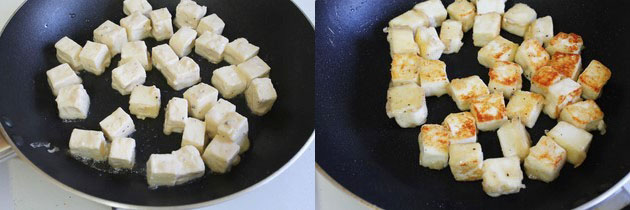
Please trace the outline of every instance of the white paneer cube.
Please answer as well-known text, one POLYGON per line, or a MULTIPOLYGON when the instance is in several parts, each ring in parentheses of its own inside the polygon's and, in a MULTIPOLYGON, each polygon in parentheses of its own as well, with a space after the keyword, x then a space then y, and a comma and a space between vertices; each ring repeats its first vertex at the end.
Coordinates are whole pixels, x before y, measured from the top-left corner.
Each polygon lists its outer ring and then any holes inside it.
POLYGON ((195 29, 198 25, 201 18, 204 17, 207 11, 207 7, 198 5, 195 1, 189 0, 181 0, 179 4, 177 5, 176 10, 176 17, 174 23, 176 27, 180 28, 185 27, 189 27, 195 29))
POLYGON ((532 22, 536 20, 537 14, 535 10, 530 7, 526 4, 521 3, 517 3, 511 8, 503 15, 502 29, 506 31, 515 35, 523 37, 527 29, 532 22))
POLYGON ((523 176, 520 166, 520 160, 516 157, 504 157, 502 158, 490 158, 485 160, 483 164, 483 179, 482 184, 484 192, 491 197, 497 197, 502 195, 518 193, 520 190, 525 188, 525 184, 522 184, 523 176))
POLYGON ((149 11, 150 13, 152 9, 152 7, 147 0, 124 0, 123 3, 123 11, 125 15, 130 15, 136 12, 139 12, 144 15, 149 15, 149 11))
POLYGON ((506 114, 506 109, 504 101, 503 94, 499 93, 491 93, 491 94, 479 96, 472 99, 470 105, 471 113, 475 118, 476 124, 478 129, 482 131, 492 131, 497 129, 509 121, 506 114))
POLYGON ((169 41, 169 44, 173 50, 180 58, 188 55, 192 50, 192 49, 195 45, 195 40, 197 35, 197 31, 189 27, 184 27, 182 28, 181 28, 173 35, 169 41))
POLYGON ((531 141, 530 136, 525 127, 519 119, 513 119, 508 123, 506 123, 500 127, 497 131, 497 133, 503 156, 506 157, 514 156, 518 158, 521 162, 526 158, 529 152, 529 148, 531 147, 531 141))
POLYGON ((390 28, 408 28, 413 30, 414 31, 421 26, 428 27, 430 23, 428 17, 423 13, 418 12, 414 10, 410 10, 390 20, 388 24, 390 28))
POLYGON ((441 25, 440 33, 439 37, 443 44, 444 44, 445 48, 443 53, 446 54, 457 53, 463 45, 462 39, 463 39, 462 23, 458 21, 452 20, 448 20, 444 21, 442 27, 441 25))
POLYGON ((151 32, 152 37, 158 41, 161 41, 166 39, 170 39, 173 34, 172 16, 166 7, 149 12, 149 16, 151 20, 152 27, 151 32))
POLYGON ((552 55, 558 52, 574 54, 580 54, 581 50, 583 46, 583 42, 582 37, 574 33, 568 33, 560 32, 552 38, 545 46, 547 51, 552 55))
POLYGON ((447 128, 441 125, 435 124, 426 124, 421 127, 420 135, 419 133, 418 140, 420 153, 419 158, 419 164, 422 166, 437 170, 445 168, 448 164, 449 135, 449 132, 447 128))
POLYGON ((515 56, 519 45, 508 40, 500 36, 498 36, 481 48, 478 52, 477 58, 480 64, 488 68, 492 68, 495 62, 500 61, 510 61, 510 62, 514 61, 515 56))
POLYGON ((216 136, 208 145, 203 154, 202 157, 205 163, 210 169, 213 173, 225 173, 229 171, 234 162, 239 159, 238 154, 240 149, 239 145, 221 136, 216 136))
POLYGON ((489 69, 489 76, 490 80, 488 85, 490 92, 495 93, 501 93, 506 98, 510 98, 514 92, 521 90, 522 86, 522 78, 521 76, 523 71, 519 64, 507 61, 498 61, 494 63, 493 67, 489 69))
POLYGON ((151 36, 151 31, 152 27, 150 19, 146 17, 146 16, 139 12, 136 12, 126 17, 121 19, 120 22, 121 26, 126 29, 128 41, 138 41, 146 38, 151 36))
POLYGON ((177 55, 173 50, 168 44, 162 44, 152 48, 152 57, 151 57, 153 65, 160 71, 164 71, 170 66, 175 64, 179 61, 179 57, 177 55))
POLYGON ((533 92, 538 93, 542 95, 546 95, 549 90, 549 87, 554 84, 565 78, 560 72, 555 70, 552 66, 543 66, 535 72, 531 78, 531 83, 530 90, 533 92))
POLYGON ((163 186, 174 186, 176 183, 178 174, 182 169, 182 163, 175 155, 169 154, 151 154, 146 166, 147 179, 148 185, 152 187, 163 186))
POLYGON ((582 92, 581 86, 576 82, 568 78, 565 78, 549 87, 549 92, 543 96, 545 96, 545 105, 543 111, 546 114, 552 119, 556 119, 559 115, 563 108, 570 104, 581 100, 580 96, 582 92))
POLYGON ((259 51, 259 47, 250 43, 247 39, 243 38, 238 38, 227 44, 224 50, 223 56, 225 61, 233 65, 237 65, 257 55, 259 51))
POLYGON ((603 135, 605 132, 606 126, 603 119, 604 118, 604 114, 598 105, 594 101, 589 99, 589 100, 582 101, 571 104, 565 107, 560 113, 559 120, 568 122, 577 127, 584 130, 588 131, 599 130, 603 135))
POLYGON ((111 56, 116 55, 121 52, 122 45, 128 41, 126 29, 108 20, 107 20, 93 31, 93 40, 98 43, 105 44, 109 50, 111 56))
POLYGON ((568 123, 563 121, 559 121, 557 125, 546 134, 553 139, 557 143, 567 151, 567 158, 568 162, 574 165, 575 168, 581 165, 585 159, 592 139, 592 134, 582 129, 576 127, 568 123))
POLYGON ((140 85, 144 84, 146 77, 146 73, 144 69, 138 61, 134 60, 118 67, 112 70, 112 88, 118 91, 122 95, 127 95, 131 93, 133 89, 140 85))
POLYGON ((194 49, 195 53, 205 58, 212 63, 217 64, 223 60, 223 53, 226 47, 229 42, 229 40, 221 35, 208 32, 204 32, 200 37, 195 40, 195 47, 194 49))
POLYGON ((523 68, 526 78, 531 79, 535 72, 540 68, 546 65, 550 61, 550 56, 547 52, 542 46, 542 43, 536 39, 527 39, 518 47, 515 58, 515 62, 519 64, 523 68))
POLYGON ((183 57, 176 63, 172 65, 167 67, 163 73, 166 79, 168 84, 174 89, 178 91, 196 84, 200 82, 200 67, 195 61, 188 57, 183 57))
POLYGON ((441 26, 442 22, 447 19, 447 12, 443 4, 440 0, 426 0, 426 1, 416 4, 413 8, 413 10, 417 11, 417 12, 425 14, 429 20, 429 25, 432 27, 437 27, 441 26))
POLYGON ((198 84, 193 86, 184 92, 183 97, 188 101, 189 109, 189 114, 193 117, 199 119, 204 120, 206 112, 217 102, 218 94, 218 90, 211 86, 207 84, 203 83, 198 84))
POLYGON ((256 115, 260 116, 264 115, 271 110, 272 107, 277 98, 277 93, 271 81, 271 79, 267 78, 257 78, 253 79, 248 87, 245 91, 245 98, 248 106, 251 111, 256 115))
POLYGON ((390 68, 391 78, 391 85, 396 86, 402 85, 410 83, 419 83, 419 70, 421 69, 420 65, 423 59, 417 54, 405 53, 407 54, 394 54, 392 58, 391 69, 390 68))
POLYGON ((440 39, 435 28, 431 27, 419 27, 415 35, 415 40, 420 50, 420 54, 423 58, 433 60, 438 60, 441 56, 445 48, 445 46, 440 39))
POLYGON ((61 63, 65 63, 69 64, 72 69, 77 72, 83 69, 81 65, 79 55, 82 50, 81 46, 71 39, 65 36, 61 39, 55 43, 56 52, 56 56, 57 60, 61 63))
POLYGON ((505 1, 507 0, 477 0, 476 6, 477 10, 477 14, 481 14, 494 13, 503 14, 505 11, 505 1))
POLYGON ((188 102, 182 98, 174 97, 170 99, 166 107, 165 115, 165 119, 163 129, 164 135, 169 135, 173 132, 178 133, 182 133, 185 127, 186 120, 188 117, 188 102))
POLYGON ((483 162, 484 164, 482 148, 480 144, 476 143, 454 144, 451 142, 449 149, 449 163, 450 169, 456 181, 474 181, 482 179, 483 171, 483 162))
POLYGON ((545 43, 546 44, 552 39, 554 35, 553 28, 553 22, 551 16, 544 16, 546 17, 539 18, 535 20, 531 23, 530 24, 524 36, 524 40, 532 39, 536 39, 537 40, 541 43, 545 43))
POLYGON ((449 140, 450 144, 454 144, 473 143, 477 141, 477 130, 474 116, 469 112, 462 112, 458 113, 452 113, 448 115, 444 120, 442 124, 444 126, 448 129, 449 133, 449 140))
POLYGON ((56 98, 57 106, 59 113, 59 117, 64 120, 86 119, 90 105, 90 100, 89 96, 84 88, 82 84, 75 84, 64 87, 60 89, 56 98))
POLYGON ((474 46, 480 47, 484 46, 498 36, 499 36, 501 27, 501 14, 493 12, 492 13, 478 14, 475 18, 473 29, 473 42, 474 46))
POLYGON ((83 48, 79 55, 79 57, 82 67, 87 71, 96 75, 100 75, 104 72, 106 67, 110 67, 109 66, 111 62, 111 57, 110 52, 107 46, 103 44, 87 41, 86 45, 83 48))
POLYGON ((161 94, 159 89, 155 86, 146 86, 140 85, 133 89, 130 97, 129 104, 129 109, 130 113, 136 116, 136 118, 144 120, 146 117, 155 119, 158 116, 161 104, 161 94))
POLYGON ((520 119, 523 124, 529 128, 532 128, 535 124, 539 116, 542 111, 544 103, 544 99, 543 95, 531 92, 518 90, 520 91, 516 91, 509 101, 506 108, 506 112, 509 119, 520 119))
POLYGON ((203 151, 207 143, 207 139, 205 135, 206 126, 204 121, 199 120, 194 118, 188 118, 185 123, 184 132, 183 130, 181 145, 183 147, 187 145, 191 145, 199 151, 199 153, 203 153, 203 151))
POLYGON ((410 83, 403 85, 390 87, 387 92, 386 114, 390 119, 394 118, 400 127, 405 128, 409 128, 418 126, 424 124, 428 115, 428 110, 426 105, 425 94, 423 89, 415 83, 410 83))
POLYGON ((109 147, 107 142, 104 137, 103 132, 98 131, 77 129, 75 128, 72 132, 70 137, 69 144, 70 153, 74 156, 81 158, 87 159, 91 159, 95 161, 106 161, 109 153, 109 147))
POLYGON ((258 56, 255 56, 236 66, 236 71, 242 80, 246 81, 249 85, 252 80, 258 78, 262 78, 269 77, 269 73, 272 68, 258 56))
POLYGON ((76 84, 81 84, 82 80, 73 70, 69 64, 63 63, 47 71, 46 70, 47 80, 49 85, 54 95, 57 96, 59 91, 61 88, 76 84))
POLYGON ((567 152, 551 138, 543 135, 534 147, 530 148, 528 156, 525 158, 524 165, 525 172, 529 179, 540 180, 548 183, 556 179, 559 175, 560 171, 566 162, 567 152))
POLYGON ((195 147, 188 145, 189 146, 184 146, 178 150, 172 152, 171 154, 176 157, 181 164, 181 170, 177 174, 177 178, 175 184, 178 185, 189 182, 202 176, 205 172, 205 167, 202 157, 201 159, 201 154, 195 147))
POLYGON ((396 54, 417 54, 420 52, 417 44, 414 40, 414 31, 409 28, 389 28, 387 37, 390 47, 390 56, 392 57, 396 54))
POLYGON ((221 35, 225 26, 225 24, 223 20, 215 14, 211 14, 201 19, 200 20, 196 30, 199 34, 204 34, 205 31, 210 32, 214 34, 221 35))
POLYGON ((580 74, 578 81, 582 87, 583 91, 582 97, 586 99, 598 99, 604 86, 608 81, 611 77, 611 70, 605 66, 600 62, 596 60, 592 60, 586 68, 582 74, 580 74))
POLYGON ((476 10, 475 5, 467 0, 456 0, 447 7, 448 14, 450 18, 461 22, 462 26, 463 32, 467 32, 473 27, 474 21, 476 14, 476 10))
POLYGON ((229 99, 233 98, 241 93, 246 89, 247 85, 247 81, 243 81, 236 71, 236 65, 231 65, 229 66, 225 66, 217 69, 213 71, 213 75, 211 79, 212 84, 221 94, 224 98, 229 99))
POLYGON ((236 106, 228 101, 223 99, 219 99, 207 112, 205 116, 206 128, 207 133, 209 138, 214 138, 217 133, 217 129, 219 125, 224 119, 226 114, 232 112, 236 112, 236 106))
POLYGON ((489 89, 479 76, 474 75, 464 78, 460 78, 452 80, 448 87, 448 93, 456 103, 458 108, 462 111, 469 110, 470 108, 470 101, 474 98, 478 96, 485 95, 489 94, 489 89))
POLYGON ((573 80, 577 80, 579 74, 582 69, 581 58, 581 54, 571 54, 559 52, 555 52, 551 58, 549 65, 555 70, 564 76, 573 80))
POLYGON ((135 151, 136 143, 134 139, 130 138, 117 138, 112 140, 108 160, 109 164, 114 168, 124 168, 129 169, 133 168, 135 161, 135 151))
POLYGON ((135 126, 133 121, 130 115, 125 112, 122 108, 118 107, 114 112, 99 122, 99 124, 106 137, 111 141, 117 138, 123 138, 128 136, 135 132, 135 126))
POLYGON ((118 63, 119 67, 120 66, 134 60, 139 62, 146 71, 152 70, 152 65, 150 55, 147 49, 147 47, 144 41, 134 41, 132 42, 128 42, 123 45, 121 52, 121 59, 118 63))
POLYGON ((243 116, 236 112, 228 112, 223 119, 219 124, 217 128, 217 135, 222 136, 231 141, 237 143, 240 147, 240 152, 238 153, 242 153, 249 148, 249 141, 247 136, 249 131, 248 126, 248 122, 247 118, 243 116))
POLYGON ((447 91, 449 84, 449 80, 447 76, 446 68, 446 64, 442 61, 438 60, 434 60, 422 59, 420 63, 420 69, 419 74, 420 83, 422 87, 425 92, 425 97, 431 96, 435 96, 439 97, 447 93, 447 91))

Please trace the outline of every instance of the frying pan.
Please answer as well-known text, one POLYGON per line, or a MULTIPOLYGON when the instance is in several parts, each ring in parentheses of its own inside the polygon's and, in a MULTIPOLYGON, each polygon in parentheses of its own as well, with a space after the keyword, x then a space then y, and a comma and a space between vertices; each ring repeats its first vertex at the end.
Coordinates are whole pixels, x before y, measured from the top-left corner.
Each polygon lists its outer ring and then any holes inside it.
MULTIPOLYGON (((227 23, 223 35, 232 40, 243 36, 261 48, 259 56, 272 67, 270 76, 278 93, 278 99, 270 112, 262 117, 252 116, 242 96, 231 100, 237 107, 237 111, 249 119, 251 147, 242 157, 242 161, 229 173, 222 175, 210 174, 208 169, 202 178, 192 183, 174 187, 163 187, 153 190, 149 189, 145 177, 145 164, 152 153, 168 153, 180 147, 181 134, 163 135, 162 130, 165 104, 173 97, 182 97, 183 91, 175 91, 169 87, 161 74, 155 70, 147 73, 146 85, 155 85, 161 89, 161 100, 162 108, 157 119, 137 120, 133 116, 137 131, 131 136, 137 140, 136 165, 132 171, 113 173, 107 164, 85 164, 68 156, 68 141, 73 128, 100 130, 99 121, 113 112, 119 106, 128 112, 128 96, 122 96, 111 88, 111 69, 116 66, 120 56, 115 56, 110 67, 102 76, 96 76, 82 71, 80 76, 91 99, 90 113, 86 120, 64 123, 57 115, 56 103, 46 81, 45 71, 57 65, 54 43, 62 37, 67 35, 82 45, 92 38, 92 31, 107 19, 117 22, 124 17, 121 1, 80 0, 63 0, 59 1, 27 1, 7 25, 0 39, 0 91, 2 95, 0 105, 0 120, 4 129, 2 133, 20 155, 63 187, 90 199, 117 207, 129 208, 166 206, 173 207, 197 207, 228 199, 230 195, 251 189, 267 181, 299 152, 313 133, 314 87, 314 29, 297 7, 289 1, 199 0, 199 4, 208 6, 208 14, 216 13, 227 23), (29 145, 39 142, 48 143, 61 149, 51 154, 44 148, 34 148, 29 145)), ((200 65, 202 82, 209 83, 213 70, 228 63, 214 65, 192 52, 190 56, 200 65)), ((178 1, 156 1, 150 1, 154 9, 167 7, 174 16, 178 1)), ((152 39, 146 39, 149 48, 161 44, 152 39)))
MULTIPOLYGON (((622 179, 630 170, 630 143, 628 137, 630 110, 630 72, 625 70, 630 64, 626 51, 630 48, 629 34, 630 18, 622 18, 630 9, 628 1, 577 1, 565 0, 547 1, 543 0, 519 1, 528 4, 537 11, 539 18, 551 14, 554 24, 554 32, 573 32, 582 35, 586 47, 582 54, 584 67, 593 59, 601 61, 612 70, 612 78, 603 90, 603 96, 596 101, 604 112, 609 131, 604 135, 595 134, 585 163, 576 169, 569 163, 562 169, 560 178, 549 184, 524 178, 523 183, 528 187, 517 194, 491 198, 484 193, 480 182, 456 182, 448 168, 438 171, 419 166, 418 161, 419 150, 417 140, 419 128, 403 129, 385 115, 386 92, 390 78, 389 71, 390 65, 389 46, 383 31, 389 20, 410 9, 421 1, 401 0, 343 1, 321 0, 316 2, 317 15, 316 48, 316 101, 315 122, 317 139, 316 152, 316 163, 335 180, 354 194, 382 208, 395 209, 439 208, 504 209, 562 209, 573 208, 591 200, 606 191, 622 179)), ((489 71, 476 60, 478 48, 472 46, 472 32, 467 32, 464 37, 464 46, 458 54, 443 55, 441 59, 447 64, 447 73, 450 80, 478 74, 487 84, 489 71)), ((427 123, 441 123, 447 114, 458 111, 455 104, 449 96, 427 98, 428 114, 427 123)), ((478 136, 485 158, 502 157, 496 132, 481 132, 478 136)), ((534 145, 547 129, 551 129, 557 122, 542 113, 533 129, 528 129, 534 145)), ((522 38, 501 31, 501 35, 517 43, 522 43, 522 38)), ((529 90, 529 81, 524 79, 523 90, 529 90)), ((506 9, 511 8, 517 1, 507 1, 506 9)), ((444 0, 446 6, 454 1, 444 0)))

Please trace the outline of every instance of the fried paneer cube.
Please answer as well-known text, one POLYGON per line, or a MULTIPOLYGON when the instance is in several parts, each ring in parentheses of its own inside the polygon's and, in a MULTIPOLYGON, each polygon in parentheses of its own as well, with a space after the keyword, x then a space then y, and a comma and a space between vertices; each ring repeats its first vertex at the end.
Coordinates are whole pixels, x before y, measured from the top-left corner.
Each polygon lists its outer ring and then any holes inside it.
POLYGON ((535 71, 544 66, 549 62, 550 56, 547 52, 542 46, 542 43, 536 39, 528 39, 523 42, 518 48, 516 53, 515 62, 522 66, 524 71, 525 76, 530 80, 535 71))
POLYGON ((521 162, 526 158, 529 152, 529 148, 531 147, 531 140, 529 134, 524 126, 519 119, 513 119, 508 123, 506 123, 500 127, 497 131, 497 133, 503 156, 506 157, 514 156, 518 158, 521 162))
POLYGON ((510 33, 523 37, 527 29, 532 22, 536 20, 537 14, 534 9, 533 9, 526 4, 521 3, 517 3, 504 14, 502 24, 502 29, 510 33))
POLYGON ((411 83, 419 83, 419 74, 421 59, 421 57, 416 54, 395 54, 392 58, 391 68, 390 73, 391 71, 391 83, 393 86, 397 86, 406 84, 411 83))
POLYGON ((548 183, 556 179, 559 175, 560 171, 566 162, 567 154, 566 150, 559 145, 551 138, 543 135, 535 146, 530 148, 528 156, 525 158, 524 165, 525 172, 529 179, 540 180, 548 183))
POLYGON ((484 46, 498 36, 499 36, 501 27, 501 14, 492 12, 494 13, 478 14, 475 18, 473 29, 473 41, 474 46, 480 47, 484 46))
POLYGON ((419 136, 418 137, 419 148, 420 150, 419 161, 420 165, 428 168, 437 170, 445 168, 448 164, 449 135, 449 132, 447 128, 441 125, 435 124, 426 124, 421 127, 419 136))
POLYGON ((489 69, 489 76, 490 80, 488 85, 490 92, 495 93, 501 93, 506 98, 510 98, 515 91, 521 90, 522 86, 522 78, 521 76, 523 71, 519 64, 507 61, 498 61, 494 63, 493 67, 489 69))
POLYGON ((462 112, 458 113, 452 113, 448 115, 443 121, 442 125, 446 127, 449 132, 449 140, 450 144, 472 143, 477 141, 477 130, 474 116, 469 112, 462 112))
POLYGON ((543 96, 545 96, 545 105, 543 111, 546 114, 552 119, 556 119, 559 115, 563 108, 570 104, 581 100, 580 96, 582 93, 582 89, 578 83, 568 78, 566 78, 554 84, 549 87, 549 92, 543 96))
POLYGON ((555 70, 552 66, 544 66, 539 69, 532 75, 531 79, 531 83, 530 90, 533 92, 538 93, 544 95, 549 91, 549 87, 554 84, 565 78, 560 72, 555 70))
POLYGON ((476 14, 476 9, 475 5, 467 0, 456 0, 448 6, 447 11, 450 18, 461 22, 462 26, 463 32, 469 31, 473 26, 476 14))
POLYGON ((586 99, 598 99, 604 86, 607 83, 611 76, 611 70, 605 66, 600 62, 596 60, 592 60, 590 64, 586 68, 583 73, 579 77, 578 82, 582 87, 583 91, 582 96, 586 99))
POLYGON ((480 143, 467 143, 463 144, 451 144, 449 147, 449 163, 450 169, 456 181, 474 181, 482 179, 483 171, 483 164, 484 162, 482 149, 480 143))
POLYGON ((573 164, 575 168, 576 167, 580 166, 585 159, 593 136, 588 132, 582 129, 576 127, 564 121, 560 121, 557 125, 548 132, 547 131, 547 135, 552 138, 558 144, 567 151, 567 158, 568 162, 573 164))
POLYGON ((425 59, 438 60, 441 56, 445 48, 445 46, 440 39, 437 32, 435 28, 431 27, 419 27, 415 35, 415 40, 418 45, 420 51, 420 55, 425 59))
POLYGON ((406 53, 414 54, 419 54, 419 49, 418 45, 414 42, 414 31, 409 28, 390 28, 388 32, 387 39, 389 43, 390 47, 390 55, 393 57, 394 54, 408 54, 406 53))
POLYGON ((604 114, 600 108, 594 100, 588 100, 577 102, 566 106, 560 113, 559 120, 568 122, 578 128, 583 129, 587 131, 599 130, 603 135, 605 132, 606 126, 603 119, 604 118, 604 114))
POLYGON ((539 116, 542 111, 544 103, 544 99, 543 95, 531 92, 525 91, 516 91, 510 99, 508 104, 506 108, 507 115, 509 119, 520 119, 521 122, 529 128, 532 128, 535 124, 539 116))
POLYGON ((410 83, 405 85, 390 87, 387 93, 386 113, 389 118, 394 118, 400 127, 405 128, 415 127, 425 123, 428 114, 428 110, 426 105, 425 94, 423 89, 415 83, 410 83))
POLYGON ((510 62, 514 61, 515 56, 519 45, 508 40, 500 36, 498 36, 481 48, 478 52, 477 58, 480 64, 488 68, 492 68, 495 62, 500 61, 510 61, 510 62))
POLYGON ((532 22, 527 29, 524 36, 524 40, 532 39, 536 39, 537 40, 541 43, 545 43, 546 44, 552 39, 554 35, 553 28, 553 24, 552 17, 550 16, 546 16, 537 19, 532 22))
POLYGON ((579 74, 582 68, 581 59, 580 54, 572 54, 559 52, 555 52, 551 58, 549 64, 552 68, 560 73, 564 76, 573 80, 577 80, 579 74))
POLYGON ((458 108, 463 111, 470 109, 470 101, 474 98, 478 96, 485 95, 489 94, 489 89, 479 76, 474 75, 469 77, 463 78, 453 79, 450 84, 448 88, 448 93, 456 103, 458 108))
POLYGON ((491 93, 493 94, 484 95, 473 98, 470 105, 471 113, 475 118, 476 124, 478 129, 482 131, 490 131, 498 129, 501 125, 505 124, 508 120, 506 113, 506 109, 504 99, 502 93, 491 93))
POLYGON ((501 195, 517 193, 526 186, 522 184, 523 176, 520 166, 520 160, 516 157, 504 157, 500 158, 490 158, 485 160, 483 164, 483 179, 482 183, 483 189, 490 197, 497 197, 501 195))
POLYGON ((446 64, 442 61, 438 60, 434 60, 422 59, 420 63, 420 67, 419 74, 420 83, 425 92, 425 97, 432 96, 441 96, 447 93, 449 82, 446 71, 446 64))
POLYGON ((582 37, 574 33, 568 33, 560 32, 555 36, 545 45, 548 52, 552 55, 558 52, 568 53, 573 54, 580 54, 581 50, 583 46, 583 42, 582 37))

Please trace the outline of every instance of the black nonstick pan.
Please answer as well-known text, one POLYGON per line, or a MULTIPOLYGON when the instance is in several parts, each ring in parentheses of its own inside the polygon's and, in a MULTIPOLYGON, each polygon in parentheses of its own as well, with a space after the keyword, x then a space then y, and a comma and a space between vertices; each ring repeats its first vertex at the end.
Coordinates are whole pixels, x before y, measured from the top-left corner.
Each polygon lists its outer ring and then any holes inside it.
MULTIPOLYGON (((416 209, 433 208, 456 209, 462 208, 479 209, 567 209, 577 207, 595 198, 620 181, 630 170, 630 142, 628 137, 630 110, 630 72, 626 70, 630 63, 627 51, 630 47, 630 19, 623 16, 630 10, 629 2, 623 1, 583 1, 557 0, 507 1, 506 10, 518 2, 526 3, 536 10, 539 18, 551 14, 554 24, 554 32, 573 32, 582 36, 586 47, 582 53, 584 68, 593 59, 597 59, 612 69, 612 78, 604 89, 603 96, 596 101, 604 112, 609 131, 603 136, 595 133, 586 161, 578 169, 569 164, 565 165, 558 179, 549 184, 524 178, 525 189, 516 194, 492 198, 483 193, 481 182, 455 182, 448 168, 439 171, 431 170, 418 165, 419 150, 417 140, 420 128, 402 129, 394 121, 387 118, 385 111, 386 93, 390 79, 390 65, 389 46, 383 29, 391 19, 408 10, 421 1, 395 0, 371 0, 343 1, 321 0, 316 3, 317 14, 316 49, 316 99, 315 124, 317 137, 316 154, 316 163, 336 181, 353 193, 369 202, 386 209, 416 209)), ((464 46, 459 53, 440 57, 446 63, 449 80, 478 74, 487 84, 489 71, 477 62, 477 47, 472 46, 472 32, 467 32, 464 37, 464 46)), ((451 98, 447 95, 440 97, 427 97, 428 123, 441 123, 448 113, 459 112, 451 98)), ((496 132, 482 132, 478 136, 485 158, 502 157, 496 132)), ((557 122, 542 113, 533 129, 528 129, 534 145, 547 129, 551 129, 557 122)), ((522 43, 522 38, 501 31, 501 35, 517 43, 522 43)), ((529 90, 529 80, 523 79, 523 90, 529 90)), ((446 6, 454 1, 444 0, 446 6)))
MULTIPOLYGON (((242 157, 240 164, 227 174, 221 175, 211 174, 208 169, 202 178, 192 183, 174 187, 161 187, 152 191, 147 185, 145 175, 145 164, 152 153, 168 153, 180 147, 181 134, 163 135, 164 107, 172 97, 182 97, 183 91, 174 91, 156 69, 147 73, 147 85, 155 85, 161 89, 162 107, 158 119, 138 120, 133 116, 137 131, 131 136, 137 140, 136 155, 136 165, 132 172, 112 173, 106 164, 87 165, 72 158, 68 153, 68 141, 73 128, 100 130, 98 123, 120 106, 127 112, 129 96, 122 96, 111 88, 111 70, 117 65, 120 55, 113 57, 111 65, 103 75, 97 76, 84 72, 80 74, 91 101, 88 119, 75 122, 63 122, 59 119, 54 96, 48 86, 45 71, 59 64, 55 57, 54 42, 67 35, 82 45, 88 40, 92 40, 92 31, 107 19, 117 23, 123 18, 122 1, 76 0, 39 1, 30 0, 22 6, 5 28, 0 38, 0 118, 5 131, 1 132, 18 154, 62 186, 87 198, 117 207, 130 208, 145 206, 198 207, 233 198, 233 195, 267 182, 284 168, 307 142, 314 129, 314 28, 291 1, 201 0, 197 2, 208 7, 208 14, 216 13, 227 23, 223 35, 232 40, 243 36, 261 48, 259 56, 272 67, 270 76, 278 94, 278 99, 270 112, 262 117, 254 116, 247 107, 243 95, 231 100, 237 107, 237 111, 249 119, 251 147, 242 157), (30 146, 37 142, 50 143, 50 149, 58 147, 61 151, 49 153, 46 148, 30 146)), ((215 66, 192 52, 190 56, 200 65, 202 81, 209 84, 213 69, 229 64, 223 62, 215 66)), ((154 9, 167 7, 175 18, 175 8, 179 1, 150 1, 154 9)), ((149 48, 166 42, 157 42, 150 38, 145 40, 149 48)))

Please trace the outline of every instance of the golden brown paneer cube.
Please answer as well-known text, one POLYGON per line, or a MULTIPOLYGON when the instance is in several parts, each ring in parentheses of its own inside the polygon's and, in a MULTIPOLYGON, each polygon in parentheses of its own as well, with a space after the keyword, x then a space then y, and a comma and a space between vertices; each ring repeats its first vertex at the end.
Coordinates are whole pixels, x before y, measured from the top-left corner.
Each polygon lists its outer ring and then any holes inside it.
POLYGON ((582 86, 583 92, 582 96, 586 99, 596 99, 599 97, 604 86, 607 83, 611 76, 611 70, 605 66, 600 62, 596 60, 592 60, 590 64, 586 68, 583 73, 579 76, 578 83, 582 86))

